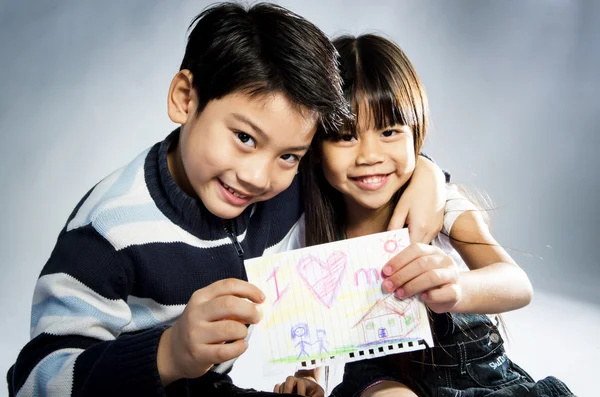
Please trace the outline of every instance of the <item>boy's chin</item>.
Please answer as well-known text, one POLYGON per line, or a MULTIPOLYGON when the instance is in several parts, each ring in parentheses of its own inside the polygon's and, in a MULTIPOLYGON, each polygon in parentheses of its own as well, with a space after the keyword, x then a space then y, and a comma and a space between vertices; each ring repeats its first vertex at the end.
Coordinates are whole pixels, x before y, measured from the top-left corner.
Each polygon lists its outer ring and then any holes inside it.
POLYGON ((222 203, 205 203, 205 206, 208 210, 210 212, 217 217, 227 220, 236 218, 247 208, 249 204, 244 206, 233 206, 226 203, 220 202, 222 203))

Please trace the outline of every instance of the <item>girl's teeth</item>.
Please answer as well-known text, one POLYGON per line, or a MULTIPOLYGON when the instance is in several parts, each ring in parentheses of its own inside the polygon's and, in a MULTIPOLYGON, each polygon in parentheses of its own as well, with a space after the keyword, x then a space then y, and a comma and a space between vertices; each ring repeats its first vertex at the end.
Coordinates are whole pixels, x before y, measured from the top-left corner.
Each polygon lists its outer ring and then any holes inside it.
POLYGON ((362 182, 369 184, 372 184, 381 182, 384 178, 380 176, 376 176, 378 177, 372 177, 362 178, 362 182))

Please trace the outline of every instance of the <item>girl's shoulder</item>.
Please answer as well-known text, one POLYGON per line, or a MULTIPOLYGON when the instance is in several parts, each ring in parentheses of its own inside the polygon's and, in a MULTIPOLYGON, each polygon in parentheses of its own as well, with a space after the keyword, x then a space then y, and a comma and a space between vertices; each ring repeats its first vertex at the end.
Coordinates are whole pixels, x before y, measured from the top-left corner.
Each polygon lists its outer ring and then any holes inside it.
POLYGON ((467 211, 479 211, 479 208, 470 200, 466 196, 459 186, 455 184, 446 184, 446 191, 447 199, 446 201, 444 219, 442 234, 449 235, 454 223, 460 215, 467 211))

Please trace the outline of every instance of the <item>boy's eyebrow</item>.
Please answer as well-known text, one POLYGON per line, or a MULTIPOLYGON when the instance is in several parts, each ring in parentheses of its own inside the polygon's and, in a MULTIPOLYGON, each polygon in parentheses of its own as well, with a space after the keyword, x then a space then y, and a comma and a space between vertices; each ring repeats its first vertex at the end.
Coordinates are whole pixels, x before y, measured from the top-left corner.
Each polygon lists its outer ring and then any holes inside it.
POLYGON ((253 130, 262 136, 266 138, 268 138, 267 134, 259 127, 253 122, 245 116, 241 114, 236 113, 232 113, 232 116, 238 120, 245 123, 250 126, 253 130))
POLYGON ((308 150, 310 146, 309 145, 305 145, 303 146, 291 147, 286 149, 286 150, 295 151, 308 151, 308 150))
MULTIPOLYGON (((232 113, 232 116, 238 120, 248 125, 256 132, 262 136, 263 138, 268 139, 268 135, 254 123, 244 115, 237 113, 232 113)), ((301 146, 292 147, 285 149, 292 151, 307 151, 311 145, 303 145, 301 146)))

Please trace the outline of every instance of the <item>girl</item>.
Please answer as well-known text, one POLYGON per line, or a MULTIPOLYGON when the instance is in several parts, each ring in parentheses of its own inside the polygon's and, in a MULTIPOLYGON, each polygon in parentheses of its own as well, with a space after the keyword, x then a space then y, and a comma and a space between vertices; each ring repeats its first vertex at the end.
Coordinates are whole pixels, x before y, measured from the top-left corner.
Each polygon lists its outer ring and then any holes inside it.
MULTIPOLYGON (((556 378, 550 377, 536 383, 528 374, 506 357, 501 336, 496 326, 486 314, 515 310, 528 304, 532 298, 532 288, 527 276, 491 235, 481 213, 455 189, 449 191, 443 230, 432 245, 412 244, 382 270, 384 277, 383 288, 401 298, 417 295, 429 308, 435 346, 424 351, 402 354, 350 363, 345 366, 343 381, 333 391, 332 396, 467 396, 571 396, 569 389, 556 378)), ((333 41, 339 53, 346 97, 355 115, 355 122, 346 125, 338 132, 317 140, 301 171, 305 192, 305 244, 312 245, 386 231, 395 205, 414 171, 416 155, 420 150, 427 131, 428 109, 425 93, 416 72, 407 57, 393 42, 375 35, 364 35, 357 37, 342 36, 333 41)), ((309 373, 304 372, 275 387, 275 391, 317 396, 323 393, 309 373)))

